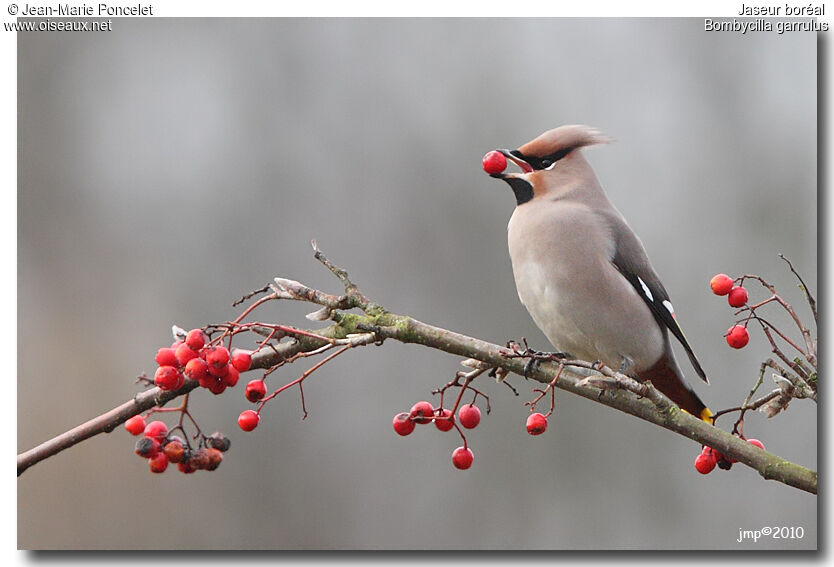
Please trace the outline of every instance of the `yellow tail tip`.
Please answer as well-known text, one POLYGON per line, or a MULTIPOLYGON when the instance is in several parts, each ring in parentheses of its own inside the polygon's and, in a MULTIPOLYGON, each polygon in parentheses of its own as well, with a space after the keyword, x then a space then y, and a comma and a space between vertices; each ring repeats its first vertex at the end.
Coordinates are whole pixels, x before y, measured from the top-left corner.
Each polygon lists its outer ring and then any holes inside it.
MULTIPOLYGON (((713 414, 708 408, 704 408, 700 413, 699 418, 704 421, 712 425, 713 423, 713 414)), ((686 410, 681 408, 683 412, 687 413, 691 415, 691 413, 686 410)))

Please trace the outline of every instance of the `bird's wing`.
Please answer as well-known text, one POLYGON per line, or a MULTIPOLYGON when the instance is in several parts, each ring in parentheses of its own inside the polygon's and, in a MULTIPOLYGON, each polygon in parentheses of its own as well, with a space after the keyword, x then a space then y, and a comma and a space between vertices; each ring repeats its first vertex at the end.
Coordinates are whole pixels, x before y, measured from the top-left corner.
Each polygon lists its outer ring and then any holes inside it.
POLYGON ((650 263, 642 243, 620 216, 606 215, 615 243, 612 262, 615 267, 635 289, 651 310, 660 325, 667 328, 681 342, 696 372, 705 382, 709 381, 676 319, 673 307, 666 290, 650 263))

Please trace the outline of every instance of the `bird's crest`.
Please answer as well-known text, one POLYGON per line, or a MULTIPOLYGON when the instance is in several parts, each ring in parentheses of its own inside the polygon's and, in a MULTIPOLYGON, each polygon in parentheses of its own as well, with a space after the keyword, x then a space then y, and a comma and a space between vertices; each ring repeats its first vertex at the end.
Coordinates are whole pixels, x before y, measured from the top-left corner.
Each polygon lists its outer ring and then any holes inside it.
POLYGON ((531 141, 521 146, 518 150, 522 155, 540 158, 557 154, 565 154, 574 149, 590 145, 613 142, 612 138, 605 136, 602 132, 595 128, 583 125, 565 125, 547 131, 531 141))

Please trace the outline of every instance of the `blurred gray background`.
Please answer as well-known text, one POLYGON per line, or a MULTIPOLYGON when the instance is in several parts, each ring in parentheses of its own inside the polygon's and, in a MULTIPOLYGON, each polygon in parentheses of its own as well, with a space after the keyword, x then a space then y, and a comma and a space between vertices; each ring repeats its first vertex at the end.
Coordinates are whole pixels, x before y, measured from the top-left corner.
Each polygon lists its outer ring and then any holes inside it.
MULTIPOLYGON (((111 33, 19 33, 19 300, 18 450, 27 449, 131 398, 140 372, 153 372, 156 348, 169 344, 172 322, 188 328, 235 317, 232 301, 280 274, 338 293, 339 284, 311 257, 311 238, 374 299, 398 313, 499 343, 525 335, 537 349, 550 347, 517 299, 504 239, 515 201, 507 186, 484 175, 479 160, 490 148, 518 146, 547 129, 566 123, 590 123, 618 141, 585 151, 607 192, 643 240, 673 299, 681 322, 713 382, 694 385, 714 411, 740 404, 769 350, 758 332, 744 351, 729 350, 721 336, 734 320, 725 300, 711 295, 707 281, 716 272, 761 274, 778 286, 806 319, 810 316, 778 252, 786 254, 809 282, 816 282, 816 44, 814 34, 704 33, 702 20, 471 19, 114 20, 111 33)), ((451 378, 460 360, 437 351, 391 343, 345 355, 312 376, 305 390, 310 416, 304 421, 294 392, 267 406, 257 431, 244 435, 234 422, 247 403, 241 385, 218 398, 200 390, 191 407, 204 429, 229 433, 233 447, 214 473, 151 475, 124 429, 100 436, 34 466, 18 480, 19 547, 43 549, 403 549, 812 549, 817 543, 817 497, 763 479, 743 465, 702 477, 692 467, 699 445, 628 416, 560 391, 547 434, 533 439, 523 431, 530 385, 514 377, 520 397, 484 378, 494 409, 469 436, 476 460, 468 472, 453 470, 449 457, 460 439, 427 426, 402 439, 391 430, 391 417, 451 378), (738 530, 801 525, 804 539, 736 543, 738 530)), ((744 431, 783 457, 816 468, 816 406, 801 399, 772 421, 750 414, 744 431)), ((308 307, 282 304, 263 308, 257 319, 303 325, 308 307)), ((301 363, 280 373, 288 381, 304 369, 301 363)))

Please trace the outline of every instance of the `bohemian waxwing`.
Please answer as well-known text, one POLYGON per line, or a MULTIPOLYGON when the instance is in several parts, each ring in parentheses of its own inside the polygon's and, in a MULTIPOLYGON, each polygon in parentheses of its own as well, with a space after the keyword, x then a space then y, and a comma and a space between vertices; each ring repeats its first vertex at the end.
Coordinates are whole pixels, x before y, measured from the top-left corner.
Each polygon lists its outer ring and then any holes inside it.
POLYGON ((696 372, 704 381, 708 380, 676 320, 668 294, 650 263, 642 243, 606 196, 590 166, 580 151, 581 147, 612 141, 595 129, 580 125, 568 125, 550 130, 515 150, 498 150, 522 169, 522 173, 496 173, 491 175, 507 182, 515 194, 517 205, 508 224, 508 243, 518 295, 535 322, 558 351, 586 361, 601 361, 610 367, 650 382, 687 412, 710 423, 712 415, 685 380, 671 348, 669 331, 682 343, 696 372))

